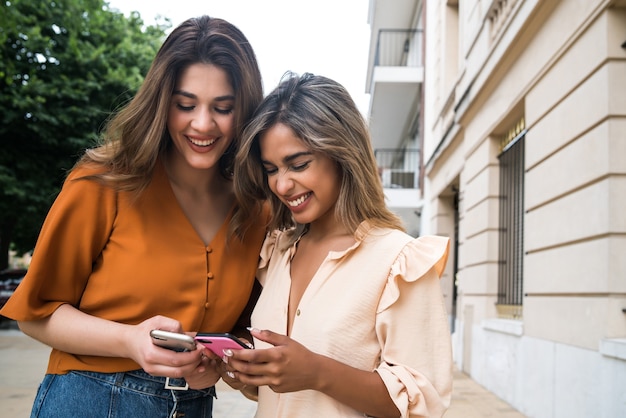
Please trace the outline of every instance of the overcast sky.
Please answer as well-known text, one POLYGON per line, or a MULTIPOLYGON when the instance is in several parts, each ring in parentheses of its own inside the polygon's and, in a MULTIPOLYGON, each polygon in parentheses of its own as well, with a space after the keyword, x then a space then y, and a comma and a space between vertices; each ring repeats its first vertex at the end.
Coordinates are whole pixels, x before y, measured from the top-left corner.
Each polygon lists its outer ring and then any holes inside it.
POLYGON ((258 59, 264 83, 265 94, 269 93, 278 83, 282 75, 289 70, 299 73, 310 72, 331 78, 346 86, 364 116, 368 113, 369 95, 365 91, 370 29, 367 21, 369 1, 363 0, 320 0, 312 1, 278 0, 109 0, 109 5, 127 15, 132 10, 138 11, 146 24, 152 24, 157 15, 168 17, 174 27, 186 19, 204 14, 225 19, 241 29, 252 44, 258 59))

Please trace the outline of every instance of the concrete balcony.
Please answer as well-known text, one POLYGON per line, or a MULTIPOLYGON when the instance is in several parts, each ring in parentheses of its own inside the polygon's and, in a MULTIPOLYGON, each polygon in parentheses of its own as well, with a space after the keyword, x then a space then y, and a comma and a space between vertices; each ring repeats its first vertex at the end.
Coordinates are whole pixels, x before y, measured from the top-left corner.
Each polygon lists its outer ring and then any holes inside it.
POLYGON ((398 148, 416 129, 415 115, 420 113, 421 99, 421 90, 424 79, 424 74, 422 44, 422 31, 415 29, 379 29, 377 39, 377 44, 370 83, 370 102, 369 123, 374 148, 398 148))
POLYGON ((403 219, 409 233, 417 236, 419 221, 419 215, 422 205, 420 189, 420 149, 388 149, 380 148, 374 150, 388 207, 403 219))

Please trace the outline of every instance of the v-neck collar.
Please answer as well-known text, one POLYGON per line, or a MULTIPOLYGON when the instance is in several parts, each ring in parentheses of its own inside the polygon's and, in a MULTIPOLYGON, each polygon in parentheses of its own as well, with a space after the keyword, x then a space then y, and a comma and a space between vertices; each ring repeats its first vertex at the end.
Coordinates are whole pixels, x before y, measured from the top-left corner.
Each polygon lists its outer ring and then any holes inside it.
POLYGON ((184 219, 186 227, 201 244, 204 247, 212 247, 217 240, 223 241, 234 212, 236 206, 236 202, 233 202, 224 220, 210 242, 205 245, 203 240, 198 233, 183 210, 175 194, 166 171, 162 158, 159 158, 155 165, 153 180, 156 189, 163 192, 159 192, 165 201, 170 201, 172 205, 176 207, 175 211, 180 218, 184 219))

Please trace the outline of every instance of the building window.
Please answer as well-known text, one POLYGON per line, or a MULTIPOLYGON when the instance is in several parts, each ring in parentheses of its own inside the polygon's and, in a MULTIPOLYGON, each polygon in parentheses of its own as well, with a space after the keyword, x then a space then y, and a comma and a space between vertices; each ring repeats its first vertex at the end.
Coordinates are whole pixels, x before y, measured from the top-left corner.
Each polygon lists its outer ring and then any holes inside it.
POLYGON ((525 131, 523 118, 504 138, 502 144, 502 151, 499 157, 500 178, 499 237, 499 255, 497 309, 499 316, 503 318, 522 318, 523 290, 524 217, 524 141, 526 130, 525 131))

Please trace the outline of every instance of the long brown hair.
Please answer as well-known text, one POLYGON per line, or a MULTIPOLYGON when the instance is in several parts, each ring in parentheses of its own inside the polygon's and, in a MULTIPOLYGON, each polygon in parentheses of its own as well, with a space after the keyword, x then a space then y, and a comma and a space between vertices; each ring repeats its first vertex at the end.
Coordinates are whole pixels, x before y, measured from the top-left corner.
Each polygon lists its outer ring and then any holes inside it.
POLYGON ((171 146, 171 140, 166 125, 172 94, 180 74, 189 66, 197 63, 212 64, 224 70, 228 76, 235 93, 235 137, 219 163, 221 172, 227 179, 232 177, 234 156, 238 148, 244 126, 263 97, 261 75, 253 49, 247 39, 237 27, 222 19, 203 16, 187 20, 174 29, 161 46, 137 94, 127 105, 110 119, 106 125, 100 146, 87 150, 77 164, 96 163, 104 169, 93 178, 120 190, 140 192, 150 181, 158 156, 171 146))

